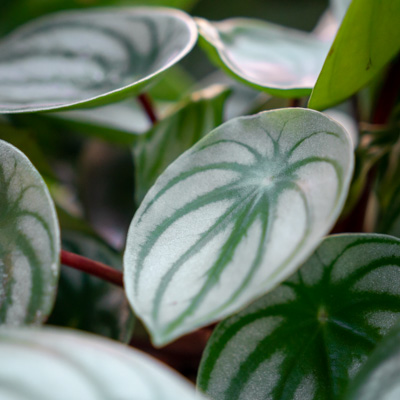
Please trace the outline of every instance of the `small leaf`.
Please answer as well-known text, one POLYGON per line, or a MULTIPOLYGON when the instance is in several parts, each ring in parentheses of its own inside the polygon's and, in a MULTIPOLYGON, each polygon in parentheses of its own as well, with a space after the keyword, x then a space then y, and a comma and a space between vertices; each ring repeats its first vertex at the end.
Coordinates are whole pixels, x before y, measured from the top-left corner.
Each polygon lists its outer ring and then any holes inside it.
MULTIPOLYGON (((340 399, 350 379, 352 379, 371 351, 400 315, 400 240, 388 236, 355 234, 328 237, 298 272, 277 288, 238 314, 222 322, 213 333, 202 358, 198 383, 200 388, 214 400, 240 400, 282 399, 321 400, 340 399)), ((382 399, 378 396, 374 400, 382 399)))
POLYGON ((247 84, 276 96, 285 97, 298 97, 309 95, 318 77, 330 45, 330 41, 324 41, 311 34, 279 26, 259 20, 245 19, 230 19, 220 22, 210 22, 204 19, 196 19, 201 37, 200 42, 214 62, 235 78, 247 84))
POLYGON ((193 400, 198 399, 192 386, 177 374, 158 361, 134 349, 110 340, 73 330, 44 328, 40 329, 4 329, 0 330, 0 399, 20 399, 41 400, 45 399, 62 400, 167 400, 193 400))
POLYGON ((142 201, 144 196, 159 176, 169 164, 198 141, 202 137, 223 122, 223 112, 224 104, 229 92, 224 86, 215 85, 201 91, 193 93, 190 99, 186 101, 170 116, 159 123, 143 137, 137 139, 133 148, 135 158, 136 186, 136 192, 137 205, 142 201))
MULTIPOLYGON (((83 330, 112 338, 120 341, 127 342, 131 339, 134 323, 134 319, 123 289, 97 278, 68 267, 62 266, 58 291, 55 307, 48 322, 52 325, 65 326, 83 330)), ((121 270, 122 266, 122 261, 120 256, 97 237, 75 231, 62 231, 62 243, 64 249, 121 270)))
POLYGON ((5 113, 52 110, 86 106, 95 106, 116 101, 140 91, 156 77, 176 63, 190 51, 196 42, 197 34, 195 23, 188 15, 179 10, 152 8, 141 8, 111 9, 59 13, 28 24, 6 37, 0 44, 0 112, 5 113))
POLYGON ((368 83, 396 54, 400 48, 400 23, 400 2, 396 0, 377 1, 373 0, 353 0, 345 17, 327 57, 309 102, 309 107, 318 110, 322 110, 341 102, 355 93, 368 83))
POLYGON ((379 345, 371 355, 365 364, 361 369, 350 386, 344 400, 396 400, 399 398, 400 386, 399 378, 400 372, 400 326, 398 323, 379 345))
POLYGON ((58 224, 54 206, 44 181, 25 155, 9 144, 0 140, 0 295, 0 324, 16 325, 23 324, 36 324, 44 321, 52 308, 55 296, 59 272, 59 253, 60 249, 58 224))
POLYGON ((158 345, 164 344, 183 334, 233 313, 286 279, 314 249, 336 220, 346 197, 353 166, 352 143, 343 128, 322 114, 299 108, 277 110, 231 120, 217 128, 171 164, 150 190, 136 214, 130 228, 124 260, 124 277, 127 296, 137 315, 144 321, 151 332, 154 343, 158 345))

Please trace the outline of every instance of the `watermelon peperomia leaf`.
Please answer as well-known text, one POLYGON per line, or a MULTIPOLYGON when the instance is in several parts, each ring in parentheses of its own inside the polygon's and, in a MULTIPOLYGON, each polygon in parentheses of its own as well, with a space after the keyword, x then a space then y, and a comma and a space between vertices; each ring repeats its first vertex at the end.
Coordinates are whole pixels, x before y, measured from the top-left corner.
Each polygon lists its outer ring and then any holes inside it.
POLYGON ((0 324, 14 325, 25 324, 35 324, 43 322, 51 311, 55 296, 59 272, 59 228, 54 206, 45 183, 26 156, 10 144, 0 140, 0 295, 0 324))
POLYGON ((27 24, 5 38, 0 43, 0 113, 12 113, 40 111, 106 104, 139 92, 155 78, 177 62, 191 50, 197 40, 197 32, 195 23, 188 15, 179 10, 159 8, 139 8, 106 9, 58 13, 27 24))
POLYGON ((64 329, 0 328, 0 399, 20 399, 41 400, 45 399, 62 400, 126 400, 193 400, 198 399, 192 386, 177 374, 158 361, 132 348, 114 341, 82 332, 64 329))
MULTIPOLYGON (((289 279, 274 290, 239 313, 224 321, 215 329, 204 353, 199 372, 198 386, 214 400, 279 399, 324 400, 341 398, 347 386, 371 351, 400 315, 400 240, 388 236, 373 234, 348 234, 328 237, 305 264, 289 279)), ((377 396, 370 398, 376 400, 383 397, 377 396)), ((367 397, 356 397, 360 400, 367 397)))
POLYGON ((217 22, 211 22, 197 17, 196 21, 198 25, 200 36, 200 42, 212 60, 229 74, 240 81, 276 96, 283 97, 300 97, 310 94, 319 74, 330 46, 331 42, 322 40, 315 35, 279 26, 259 20, 238 18, 217 22))
POLYGON ((137 316, 143 319, 150 331, 155 344, 162 345, 185 333, 229 315, 270 290, 290 275, 310 254, 333 225, 344 203, 353 169, 352 143, 347 133, 337 123, 320 113, 298 108, 277 110, 231 120, 211 132, 169 166, 152 187, 138 210, 130 227, 124 261, 125 290, 137 316))

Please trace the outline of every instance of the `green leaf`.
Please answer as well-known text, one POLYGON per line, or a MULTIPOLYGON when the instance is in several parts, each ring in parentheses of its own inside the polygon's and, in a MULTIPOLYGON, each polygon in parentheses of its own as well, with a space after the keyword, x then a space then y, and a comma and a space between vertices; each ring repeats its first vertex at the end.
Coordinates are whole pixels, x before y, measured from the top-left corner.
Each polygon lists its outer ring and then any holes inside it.
POLYGON ((124 277, 127 296, 136 313, 145 323, 151 332, 154 344, 164 344, 183 334, 231 314, 267 292, 289 276, 314 249, 336 220, 346 197, 353 166, 352 143, 343 128, 323 114, 300 108, 277 110, 231 120, 217 128, 170 165, 150 190, 136 214, 130 228, 124 260, 124 277))
POLYGON ((354 94, 369 82, 396 54, 400 48, 400 23, 400 2, 396 0, 377 1, 373 0, 353 0, 345 17, 327 57, 309 102, 309 107, 314 109, 321 110, 332 106, 344 100, 354 94))
POLYGON ((197 34, 195 23, 187 14, 178 10, 158 8, 107 8, 94 11, 66 12, 42 18, 26 25, 8 36, 0 44, 0 112, 4 113, 52 110, 86 106, 95 106, 119 100, 140 91, 163 72, 176 63, 190 51, 196 42, 197 34))
POLYGON ((43 322, 52 309, 56 290, 59 272, 59 253, 60 249, 58 224, 54 206, 46 186, 38 172, 24 154, 9 144, 0 140, 0 295, 0 324, 16 325, 23 324, 34 324, 43 322))
POLYGON ((223 122, 223 112, 224 104, 229 92, 224 86, 215 85, 201 91, 193 93, 191 97, 187 100, 170 116, 159 123, 145 135, 136 140, 133 149, 135 159, 136 187, 135 193, 137 204, 140 204, 149 189, 167 166, 209 132, 223 122))
MULTIPOLYGON (((131 338, 134 325, 134 318, 132 314, 123 289, 97 278, 62 265, 58 292, 55 307, 48 322, 53 325, 65 326, 80 329, 122 341, 127 343, 131 338)), ((63 249, 103 263, 117 269, 122 270, 122 261, 119 255, 98 238, 82 233, 70 231, 63 231, 62 236, 63 249)))
POLYGON ((285 97, 298 97, 309 95, 318 77, 330 45, 330 41, 324 41, 311 34, 279 26, 259 20, 247 19, 230 19, 220 22, 210 22, 204 19, 196 19, 201 37, 200 42, 212 60, 229 74, 240 81, 276 96, 285 97))
POLYGON ((197 400, 193 387, 177 374, 158 361, 137 350, 110 340, 77 331, 62 329, 6 329, 0 330, 0 398, 4 399, 57 400, 126 400, 197 400))
POLYGON ((200 389, 215 400, 258 399, 282 399, 321 400, 340 399, 350 379, 352 379, 376 344, 400 315, 400 240, 388 236, 355 234, 328 237, 298 272, 277 288, 238 314, 222 322, 213 332, 202 359, 198 382, 200 389))
POLYGON ((400 324, 396 325, 379 345, 371 355, 368 360, 356 376, 345 396, 345 400, 396 400, 399 398, 400 386, 399 382, 400 366, 400 324))

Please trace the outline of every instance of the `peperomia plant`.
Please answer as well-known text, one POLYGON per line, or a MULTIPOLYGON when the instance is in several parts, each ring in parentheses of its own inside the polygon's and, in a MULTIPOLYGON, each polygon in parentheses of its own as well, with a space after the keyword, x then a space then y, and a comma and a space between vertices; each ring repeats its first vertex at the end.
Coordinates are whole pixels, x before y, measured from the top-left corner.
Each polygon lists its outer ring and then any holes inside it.
MULTIPOLYGON (((92 399, 329 400, 398 399, 400 298, 400 187, 398 158, 400 138, 400 0, 333 0, 313 32, 305 32, 250 18, 235 18, 217 22, 184 13, 195 1, 155 1, 151 5, 176 7, 137 7, 91 8, 44 15, 6 33, 0 40, 0 399, 92 399), (198 42, 211 62, 221 69, 195 82, 190 63, 179 63, 198 42), (192 385, 149 355, 166 362, 197 383, 197 392, 192 385)), ((4 32, 12 30, 16 9, 9 3, 0 6, 4 32)), ((58 0, 48 9, 34 0, 35 15, 82 5, 58 0)), ((123 0, 104 0, 100 5, 123 5, 123 0)), ((30 20, 23 12, 14 20, 30 20)))

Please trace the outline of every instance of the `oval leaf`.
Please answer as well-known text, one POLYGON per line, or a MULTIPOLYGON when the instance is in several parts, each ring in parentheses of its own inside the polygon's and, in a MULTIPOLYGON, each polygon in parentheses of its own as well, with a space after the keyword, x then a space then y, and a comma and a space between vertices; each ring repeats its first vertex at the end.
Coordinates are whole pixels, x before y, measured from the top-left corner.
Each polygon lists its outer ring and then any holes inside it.
POLYGON ((348 383, 358 370, 376 344, 394 323, 400 314, 400 240, 388 236, 359 234, 333 236, 326 239, 308 261, 290 279, 243 311, 221 323, 214 332, 203 355, 198 382, 200 388, 215 400, 244 400, 279 399, 324 400, 341 398, 348 383))
POLYGON ((44 181, 25 155, 9 144, 0 140, 0 295, 0 324, 7 324, 11 325, 39 323, 45 320, 52 308, 56 290, 59 272, 59 229, 54 206, 44 181))
POLYGON ((176 63, 191 50, 197 40, 197 32, 195 24, 191 18, 182 11, 162 8, 140 8, 114 9, 110 8, 93 11, 65 12, 42 18, 19 29, 4 39, 0 44, 0 112, 5 113, 49 110, 70 108, 80 106, 94 106, 118 100, 130 94, 135 94, 162 72, 176 63))
POLYGON ((331 42, 322 40, 311 34, 279 26, 259 20, 245 19, 230 19, 220 22, 212 22, 202 19, 197 19, 202 45, 214 62, 235 78, 256 88, 280 97, 298 97, 309 95, 317 79, 330 46, 331 42))
MULTIPOLYGON (((98 278, 89 275, 68 267, 62 266, 56 302, 55 307, 48 322, 49 324, 70 327, 83 330, 112 338, 120 341, 127 342, 131 339, 134 326, 134 319, 123 289, 98 278)), ((62 243, 64 249, 110 266, 118 270, 122 270, 122 261, 120 256, 103 242, 95 236, 75 231, 62 231, 62 243)))
POLYGON ((216 129, 179 158, 168 168, 149 191, 131 224, 124 260, 125 289, 136 314, 142 318, 152 333, 154 344, 163 344, 185 333, 229 315, 265 293, 291 274, 313 250, 335 221, 346 197, 353 166, 352 144, 346 132, 336 123, 322 114, 303 109, 283 109, 231 120, 216 129))
POLYGON ((309 102, 309 107, 315 109, 322 110, 341 102, 355 93, 369 82, 398 52, 400 48, 400 23, 400 2, 396 0, 377 1, 373 0, 353 0, 350 6, 327 57, 309 102))
POLYGON ((189 383, 161 363, 142 353, 126 346, 100 337, 66 329, 23 329, 0 329, 0 399, 21 399, 40 400, 44 399, 63 400, 82 399, 89 400, 110 399, 149 400, 192 400, 196 398, 194 390, 189 383))
POLYGON ((379 345, 359 372, 350 386, 344 400, 398 400, 400 391, 400 383, 399 379, 400 371, 400 326, 398 323, 379 345))

